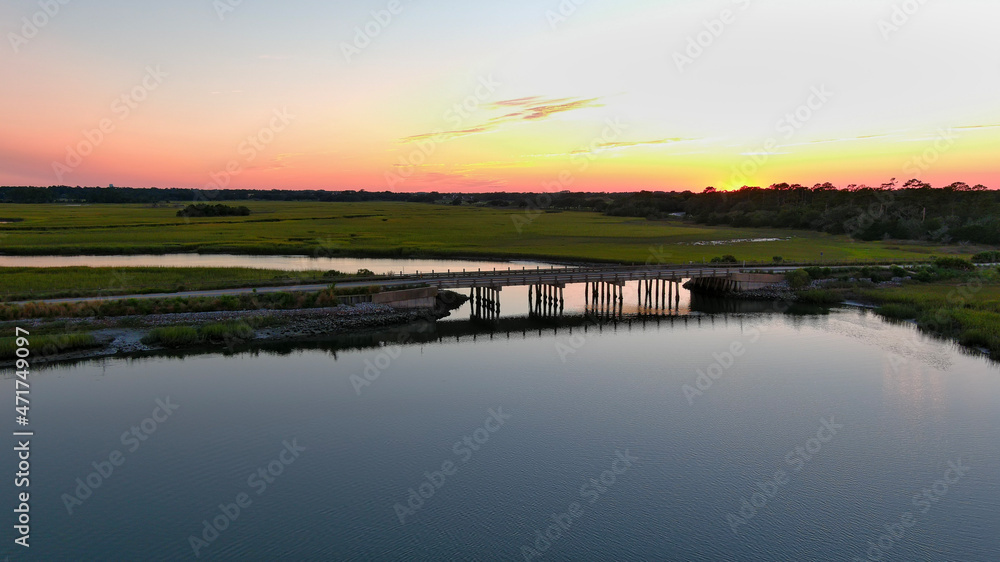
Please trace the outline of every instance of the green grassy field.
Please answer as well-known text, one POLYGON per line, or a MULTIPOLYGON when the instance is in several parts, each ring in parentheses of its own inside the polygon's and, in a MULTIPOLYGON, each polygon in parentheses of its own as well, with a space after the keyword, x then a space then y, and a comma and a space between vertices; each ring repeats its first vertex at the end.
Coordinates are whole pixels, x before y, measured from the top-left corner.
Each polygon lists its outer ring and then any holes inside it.
POLYGON ((134 294, 217 289, 237 287, 272 286, 302 283, 332 283, 337 277, 318 271, 300 271, 293 272, 244 268, 157 268, 153 267, 111 268, 70 267, 62 268, 0 268, 0 301, 32 300, 36 299, 124 294, 134 294))
POLYGON ((0 226, 0 252, 8 254, 119 254, 187 252, 408 257, 527 257, 555 259, 683 263, 731 253, 741 260, 770 261, 774 255, 789 260, 923 259, 933 254, 970 255, 977 248, 932 246, 918 243, 882 242, 855 242, 846 237, 805 231, 697 226, 685 223, 605 216, 588 212, 531 213, 523 210, 381 202, 351 203, 229 202, 249 206, 253 214, 247 217, 178 218, 176 212, 183 204, 170 207, 135 205, 0 205, 0 216, 24 220, 0 226), (758 238, 782 238, 771 242, 734 242, 758 238), (694 245, 706 241, 731 242, 720 245, 694 245))

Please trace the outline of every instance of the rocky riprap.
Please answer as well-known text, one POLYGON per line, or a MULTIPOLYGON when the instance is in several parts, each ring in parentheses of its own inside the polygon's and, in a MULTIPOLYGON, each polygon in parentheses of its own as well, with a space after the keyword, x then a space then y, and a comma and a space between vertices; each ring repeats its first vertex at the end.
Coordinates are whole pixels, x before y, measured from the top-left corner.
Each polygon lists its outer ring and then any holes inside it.
MULTIPOLYGON (((250 340, 227 343, 271 342, 300 340, 379 329, 421 321, 432 321, 448 315, 450 310, 465 301, 460 298, 449 298, 433 309, 399 310, 387 305, 368 303, 309 309, 228 311, 160 314, 106 318, 84 318, 64 319, 67 327, 86 329, 92 333, 101 345, 92 349, 80 350, 38 358, 44 361, 65 361, 154 351, 162 348, 141 343, 142 338, 155 328, 175 325, 196 327, 212 323, 242 320, 259 326, 250 340)), ((26 328, 43 324, 47 321, 39 319, 19 323, 26 328)))
POLYGON ((436 319, 440 316, 430 309, 408 310, 398 310, 390 306, 366 303, 350 307, 339 306, 334 308, 281 311, 295 314, 283 315, 267 315, 271 318, 288 321, 280 325, 263 327, 256 330, 255 340, 266 340, 270 341, 298 339, 376 329, 399 325, 421 320, 436 319))
POLYGON ((766 300, 789 301, 794 301, 798 298, 795 292, 788 286, 787 282, 781 282, 762 288, 752 290, 731 292, 725 295, 726 298, 732 298, 750 300, 766 300))

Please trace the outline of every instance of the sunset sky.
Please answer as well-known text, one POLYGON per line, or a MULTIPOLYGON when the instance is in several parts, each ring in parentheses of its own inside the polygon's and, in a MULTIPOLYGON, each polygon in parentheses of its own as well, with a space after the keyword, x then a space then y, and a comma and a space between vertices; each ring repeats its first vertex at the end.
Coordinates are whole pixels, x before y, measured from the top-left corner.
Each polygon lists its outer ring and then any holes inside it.
POLYGON ((1000 33, 1000 4, 994 0, 662 0, 350 1, 175 0, 171 2, 12 0, 0 6, 4 43, 0 48, 0 185, 93 185, 419 191, 676 190, 796 183, 874 184, 917 177, 936 186, 961 181, 1000 189, 1000 33))

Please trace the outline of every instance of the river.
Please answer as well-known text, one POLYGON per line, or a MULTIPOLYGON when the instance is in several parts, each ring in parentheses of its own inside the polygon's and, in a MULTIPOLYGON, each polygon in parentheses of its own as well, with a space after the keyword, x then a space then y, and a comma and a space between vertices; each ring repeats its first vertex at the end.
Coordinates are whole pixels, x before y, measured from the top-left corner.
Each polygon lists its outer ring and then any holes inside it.
POLYGON ((294 256, 268 256, 224 254, 186 254, 153 255, 149 254, 94 256, 89 255, 69 256, 18 256, 0 255, 0 267, 108 267, 112 268, 129 267, 238 267, 295 271, 317 270, 322 271, 336 270, 345 273, 354 273, 363 268, 378 274, 456 270, 467 269, 471 271, 478 269, 482 270, 548 266, 544 263, 530 260, 517 260, 513 261, 361 258, 294 256))
MULTIPOLYGON (((472 318, 469 303, 430 329, 414 327, 306 343, 83 362, 36 368, 32 377, 31 551, 2 550, 14 560, 268 560, 869 560, 997 561, 1000 551, 1000 371, 996 363, 920 333, 910 324, 887 323, 868 312, 850 308, 770 312, 772 304, 717 303, 683 293, 675 308, 652 315, 637 303, 636 286, 628 284, 618 321, 598 322, 584 306, 581 287, 569 286, 562 316, 529 317, 527 288, 504 288, 499 319, 472 318)), ((5 473, 16 473, 12 454, 3 455, 5 473)), ((12 375, 5 372, 4 395, 14 395, 12 375)))

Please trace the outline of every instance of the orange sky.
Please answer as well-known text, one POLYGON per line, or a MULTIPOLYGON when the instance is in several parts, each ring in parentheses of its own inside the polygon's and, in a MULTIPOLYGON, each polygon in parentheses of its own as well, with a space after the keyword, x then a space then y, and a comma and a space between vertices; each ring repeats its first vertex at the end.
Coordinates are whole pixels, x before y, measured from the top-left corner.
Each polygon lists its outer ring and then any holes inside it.
POLYGON ((0 60, 0 73, 13 78, 0 92, 0 184, 397 190, 401 191, 676 190, 792 182, 875 183, 915 177, 939 186, 957 181, 999 187, 1000 110, 994 99, 1000 83, 1000 37, 991 29, 1000 7, 968 1, 928 3, 902 21, 888 1, 845 0, 836 4, 748 0, 582 3, 512 1, 499 6, 378 2, 360 2, 347 6, 305 1, 312 9, 244 4, 218 14, 211 3, 183 0, 166 7, 63 5, 55 16, 38 17, 38 4, 17 0, 0 7, 8 42, 0 60))

